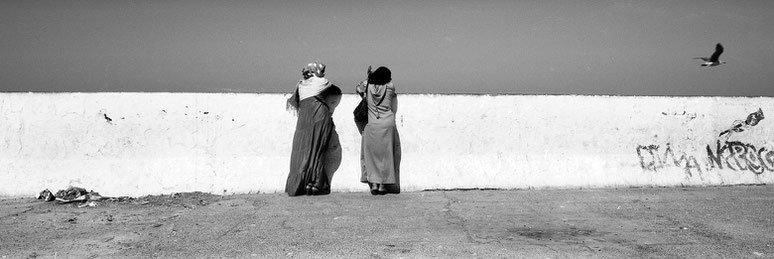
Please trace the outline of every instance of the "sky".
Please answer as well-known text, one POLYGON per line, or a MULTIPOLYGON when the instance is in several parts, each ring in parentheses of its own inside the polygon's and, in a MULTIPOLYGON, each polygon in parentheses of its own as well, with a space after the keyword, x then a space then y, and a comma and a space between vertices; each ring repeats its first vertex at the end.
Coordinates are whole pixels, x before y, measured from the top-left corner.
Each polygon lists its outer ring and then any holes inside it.
POLYGON ((549 94, 694 96, 774 96, 774 0, 711 1, 707 0, 660 0, 638 1, 610 0, 535 0, 531 1, 493 0, 460 1, 450 0, 380 0, 303 1, 289 0, 2 0, 0 8, 0 92, 216 92, 291 93, 300 77, 301 68, 312 60, 327 64, 327 78, 348 93, 354 93, 354 85, 365 78, 367 66, 387 66, 391 70, 398 93, 549 94), (728 63, 715 67, 700 67, 701 61, 692 58, 711 56, 716 43, 722 43, 726 50, 720 58, 728 63))

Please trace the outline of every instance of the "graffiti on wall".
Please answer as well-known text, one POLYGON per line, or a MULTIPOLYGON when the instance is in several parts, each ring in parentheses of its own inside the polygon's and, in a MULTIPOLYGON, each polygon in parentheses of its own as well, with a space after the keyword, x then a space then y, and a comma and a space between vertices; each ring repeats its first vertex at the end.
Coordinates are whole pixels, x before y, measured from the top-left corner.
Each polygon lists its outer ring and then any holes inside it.
POLYGON ((667 167, 674 167, 681 168, 687 179, 697 175, 702 178, 702 172, 718 169, 726 169, 736 171, 749 171, 757 175, 761 174, 767 171, 774 172, 774 149, 757 146, 753 144, 736 141, 727 141, 731 134, 742 132, 756 125, 764 118, 763 112, 760 108, 755 112, 749 114, 746 120, 735 121, 732 127, 720 133, 719 137, 725 137, 725 141, 718 140, 714 143, 706 145, 706 154, 698 155, 693 155, 686 152, 675 151, 670 143, 663 146, 657 145, 638 145, 636 151, 642 169, 649 171, 658 171, 667 167))
POLYGON ((723 144, 718 140, 713 151, 709 144, 706 149, 707 151, 708 164, 713 168, 723 169, 725 168, 737 171, 750 171, 756 174, 760 174, 766 171, 774 172, 774 150, 770 150, 765 147, 756 148, 756 146, 751 144, 735 141, 727 141, 723 144))
POLYGON ((762 110, 760 107, 757 111, 749 114, 745 120, 739 120, 735 121, 729 129, 722 131, 719 135, 719 137, 723 137, 725 134, 726 140, 733 133, 743 132, 746 129, 756 125, 760 122, 760 120, 764 119, 764 115, 762 110))
POLYGON ((687 154, 683 152, 677 157, 668 142, 663 149, 658 145, 649 145, 647 146, 639 145, 636 150, 640 160, 640 164, 643 169, 651 171, 657 171, 663 168, 672 166, 682 168, 687 177, 693 177, 693 170, 701 175, 702 169, 695 157, 687 154))

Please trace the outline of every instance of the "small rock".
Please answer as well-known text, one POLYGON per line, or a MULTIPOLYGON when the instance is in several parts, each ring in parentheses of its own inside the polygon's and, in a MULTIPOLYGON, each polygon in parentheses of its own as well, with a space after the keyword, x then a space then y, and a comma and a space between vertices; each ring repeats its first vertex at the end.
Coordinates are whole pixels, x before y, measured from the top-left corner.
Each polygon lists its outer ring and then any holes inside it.
POLYGON ((85 203, 78 206, 78 208, 89 207, 94 207, 98 206, 98 203, 94 201, 90 201, 90 202, 85 203))

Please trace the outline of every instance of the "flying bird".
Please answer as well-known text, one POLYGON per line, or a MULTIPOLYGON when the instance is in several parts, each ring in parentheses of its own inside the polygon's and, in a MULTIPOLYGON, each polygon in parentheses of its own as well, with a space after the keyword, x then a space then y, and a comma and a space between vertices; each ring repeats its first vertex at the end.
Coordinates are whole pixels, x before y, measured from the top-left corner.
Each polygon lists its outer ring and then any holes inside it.
POLYGON ((693 59, 700 59, 704 61, 705 62, 700 65, 703 66, 716 66, 727 63, 719 60, 719 56, 723 53, 724 49, 722 45, 718 43, 717 42, 715 52, 709 58, 705 57, 696 57, 693 59))

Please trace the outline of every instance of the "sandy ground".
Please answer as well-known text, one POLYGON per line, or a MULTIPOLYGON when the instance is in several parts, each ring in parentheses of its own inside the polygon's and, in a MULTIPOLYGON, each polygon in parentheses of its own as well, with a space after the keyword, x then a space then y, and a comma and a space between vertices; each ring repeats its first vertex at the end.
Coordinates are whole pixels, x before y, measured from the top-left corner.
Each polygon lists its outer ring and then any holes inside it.
POLYGON ((59 204, 28 198, 0 198, 0 258, 256 258, 420 258, 431 257, 488 258, 774 258, 774 188, 769 186, 735 186, 730 187, 673 188, 640 188, 573 190, 531 190, 439 191, 412 192, 395 195, 373 196, 367 193, 335 193, 325 196, 288 197, 282 194, 220 195, 193 193, 142 197, 127 201, 100 202, 94 207, 80 207, 84 204, 59 204))

